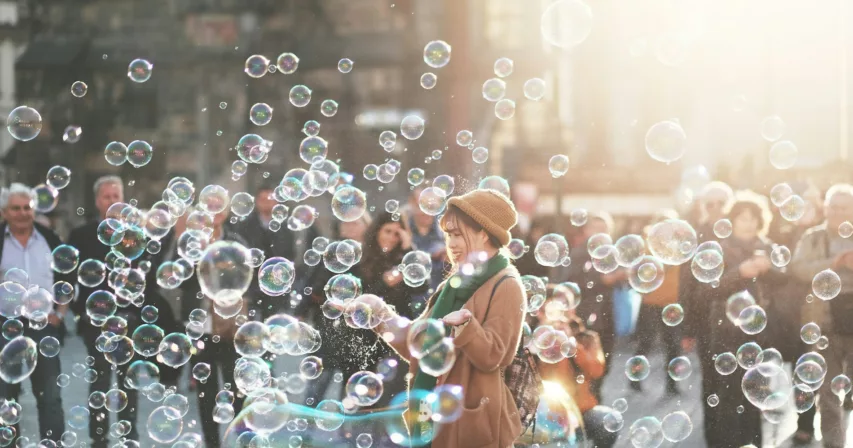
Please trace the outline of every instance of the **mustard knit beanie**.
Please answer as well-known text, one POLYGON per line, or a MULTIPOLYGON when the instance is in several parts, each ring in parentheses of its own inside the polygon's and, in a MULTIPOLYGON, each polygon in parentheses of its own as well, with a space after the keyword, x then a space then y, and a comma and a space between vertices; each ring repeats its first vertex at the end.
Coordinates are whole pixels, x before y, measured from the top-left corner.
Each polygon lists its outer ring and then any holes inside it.
POLYGON ((496 238, 502 246, 507 246, 511 239, 510 231, 517 223, 518 215, 514 205, 506 196, 492 189, 477 189, 463 195, 450 198, 447 203, 448 207, 455 206, 483 227, 486 232, 496 238))

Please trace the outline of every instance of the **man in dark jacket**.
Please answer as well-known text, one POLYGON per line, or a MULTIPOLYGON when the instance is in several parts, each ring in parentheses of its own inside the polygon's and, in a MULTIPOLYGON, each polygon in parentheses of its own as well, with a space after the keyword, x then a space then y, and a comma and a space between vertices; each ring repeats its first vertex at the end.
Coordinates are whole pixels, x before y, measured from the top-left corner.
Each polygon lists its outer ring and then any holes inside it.
MULTIPOLYGON (((28 290, 32 287, 42 288, 53 294, 55 281, 64 280, 63 276, 54 274, 51 263, 53 249, 62 244, 58 236, 48 228, 36 223, 34 209, 35 194, 28 186, 14 183, 0 194, 0 207, 5 222, 0 225, 0 232, 3 236, 3 242, 0 246, 0 270, 5 275, 11 269, 19 269, 26 273, 5 279, 19 283, 23 281, 27 283, 19 286, 28 290)), ((57 441, 64 431, 65 423, 60 391, 55 379, 61 372, 60 357, 38 355, 35 368, 29 375, 33 392, 35 396, 41 437, 57 441)), ((64 333, 63 319, 67 306, 54 304, 53 310, 48 314, 47 319, 39 322, 22 318, 25 328, 24 335, 37 344, 44 338, 53 337, 62 341, 64 333)), ((0 380, 0 398, 16 402, 21 390, 20 382, 24 380, 26 375, 13 384, 0 380)), ((0 350, 10 341, 0 338, 0 350)), ((25 297, 22 293, 19 298, 22 306, 25 297)), ((23 409, 24 414, 32 414, 32 410, 23 409)), ((21 434, 16 426, 14 433, 21 434)), ((8 319, 2 317, 2 324, 8 319)))
MULTIPOLYGON (((111 248, 100 241, 97 235, 98 226, 106 216, 108 209, 114 204, 123 202, 123 186, 121 178, 114 176, 103 176, 94 183, 95 203, 100 218, 86 223, 72 230, 68 243, 78 249, 81 262, 90 259, 104 261, 111 248)), ((90 393, 97 391, 107 393, 112 387, 112 366, 101 352, 97 350, 95 341, 101 333, 101 329, 91 324, 90 320, 86 313, 85 306, 86 301, 93 292, 100 290, 110 290, 105 281, 94 287, 87 287, 81 284, 77 284, 78 295, 76 300, 72 302, 72 310, 77 318, 77 332, 82 338, 89 354, 95 361, 93 367, 98 374, 97 379, 89 385, 90 393)), ((118 383, 127 394, 128 404, 119 414, 119 419, 131 422, 131 433, 126 437, 138 441, 137 430, 136 410, 138 400, 137 391, 123 386, 124 381, 121 377, 130 363, 121 366, 118 383)), ((93 447, 107 447, 109 420, 108 414, 93 410, 90 414, 89 431, 93 447)), ((133 331, 131 322, 140 320, 132 314, 138 315, 138 309, 133 305, 121 310, 132 315, 127 316, 129 331, 133 331)), ((156 271, 156 266, 151 268, 156 271)))
MULTIPOLYGON (((263 251, 265 258, 282 257, 294 263, 296 278, 289 296, 270 297, 260 291, 257 275, 253 280, 249 292, 252 298, 250 306, 256 310, 262 318, 282 312, 296 314, 304 308, 301 303, 305 287, 311 285, 310 281, 315 268, 304 263, 304 252, 312 247, 312 242, 319 234, 314 225, 302 231, 290 231, 284 222, 279 230, 275 231, 270 230, 270 223, 273 219, 273 209, 277 203, 273 196, 274 190, 278 184, 265 178, 256 191, 254 210, 245 220, 234 225, 233 229, 245 239, 249 248, 257 248, 263 251)), ((305 300, 309 300, 306 294, 305 300)))

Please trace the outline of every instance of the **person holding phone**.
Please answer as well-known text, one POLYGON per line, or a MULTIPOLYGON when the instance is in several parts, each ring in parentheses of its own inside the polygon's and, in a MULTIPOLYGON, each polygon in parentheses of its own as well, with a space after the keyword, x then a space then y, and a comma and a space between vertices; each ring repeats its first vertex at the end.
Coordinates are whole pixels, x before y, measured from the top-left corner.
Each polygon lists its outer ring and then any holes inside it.
MULTIPOLYGON (((782 269, 773 264, 770 257, 774 244, 765 236, 772 218, 766 197, 747 191, 736 192, 734 200, 726 207, 726 217, 732 224, 732 235, 719 241, 723 251, 724 271, 711 297, 709 321, 720 325, 712 325, 709 332, 699 337, 709 338, 708 344, 712 353, 736 352, 742 344, 758 340, 759 345, 764 346, 762 338, 768 336, 770 327, 756 335, 747 334, 739 325, 744 325, 737 317, 733 318, 727 312, 727 301, 732 295, 745 291, 765 310, 768 322, 772 322, 775 316, 772 301, 775 297, 774 291, 784 286, 787 279, 782 269)), ((705 435, 709 446, 739 446, 751 443, 761 447, 761 412, 747 400, 741 389, 741 382, 744 370, 739 369, 730 375, 722 375, 711 368, 703 369, 703 375, 710 381, 703 381, 703 400, 715 393, 720 401, 718 406, 705 408, 705 435), (731 412, 736 407, 743 405, 744 413, 731 412)))

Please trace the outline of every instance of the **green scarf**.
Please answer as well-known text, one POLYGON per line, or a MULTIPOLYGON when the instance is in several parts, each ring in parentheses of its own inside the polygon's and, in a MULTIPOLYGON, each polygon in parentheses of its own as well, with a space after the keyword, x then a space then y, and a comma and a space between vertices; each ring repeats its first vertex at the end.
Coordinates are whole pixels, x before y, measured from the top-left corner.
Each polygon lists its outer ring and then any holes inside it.
MULTIPOLYGON (((509 258, 499 253, 486 262, 484 269, 480 272, 469 277, 465 277, 458 274, 453 276, 462 279, 461 283, 452 277, 439 292, 429 317, 433 319, 441 319, 452 312, 460 310, 475 292, 488 280, 510 265, 509 258)), ((419 370, 416 374, 410 390, 421 390, 432 391, 436 386, 437 378, 419 370)), ((450 328, 444 330, 449 333, 450 328)))

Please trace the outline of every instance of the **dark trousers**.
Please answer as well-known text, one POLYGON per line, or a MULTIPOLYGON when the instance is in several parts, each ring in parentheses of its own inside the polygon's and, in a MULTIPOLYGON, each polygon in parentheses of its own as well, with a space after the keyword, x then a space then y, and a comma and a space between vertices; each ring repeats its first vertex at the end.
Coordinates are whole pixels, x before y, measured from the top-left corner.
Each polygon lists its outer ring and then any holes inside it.
MULTIPOLYGON (((34 371, 29 377, 34 395, 36 399, 40 433, 42 438, 58 441, 65 430, 65 420, 61 397, 60 388, 57 384, 57 377, 61 372, 61 365, 59 356, 49 358, 39 354, 34 371)), ((38 330, 26 329, 24 335, 30 338, 37 343, 44 337, 51 336, 60 339, 59 329, 48 324, 44 329, 38 330)), ((0 398, 16 402, 21 392, 21 383, 9 384, 0 380, 0 398)), ((4 338, 0 337, 0 350, 9 342, 4 338)), ((14 432, 20 436, 20 429, 16 424, 14 432)), ((32 410, 23 409, 24 414, 30 414, 32 410)))
MULTIPOLYGON (((98 390, 105 394, 112 389, 112 384, 117 384, 119 389, 123 390, 127 395, 127 406, 118 413, 118 420, 126 420, 131 423, 131 429, 126 438, 134 440, 138 440, 137 422, 138 392, 134 389, 124 386, 127 369, 135 359, 125 364, 118 366, 115 371, 117 377, 114 383, 112 379, 113 365, 105 358, 104 353, 99 352, 95 346, 95 340, 87 333, 83 337, 89 356, 93 357, 95 361, 92 367, 97 373, 97 379, 88 386, 90 394, 98 390)), ((93 448, 107 447, 110 421, 109 412, 104 408, 99 409, 90 409, 89 433, 93 448)))
POLYGON ((606 415, 613 411, 610 407, 598 405, 583 413, 584 427, 587 439, 593 442, 597 448, 609 448, 614 445, 618 437, 618 432, 608 432, 604 426, 604 419, 606 415))
POLYGON ((204 383, 197 381, 197 391, 199 398, 199 410, 202 430, 206 447, 216 447, 220 446, 219 424, 213 420, 213 413, 216 403, 216 396, 221 389, 221 384, 227 383, 231 384, 230 391, 234 393, 235 399, 234 404, 235 416, 242 410, 242 398, 237 396, 237 389, 234 378, 234 369, 236 361, 239 357, 234 347, 233 341, 224 338, 217 343, 212 342, 211 335, 204 335, 201 339, 204 343, 204 349, 198 350, 191 360, 193 364, 204 362, 211 366, 211 374, 204 383))
MULTIPOLYGON (((679 326, 669 327, 664 323, 661 315, 663 307, 643 304, 640 308, 636 328, 635 336, 637 339, 636 355, 648 355, 659 336, 662 341, 665 348, 667 358, 666 363, 675 358, 681 355, 681 348, 680 343, 681 337, 679 326)), ((669 384, 675 384, 674 380, 666 373, 666 369, 663 369, 669 384)))

